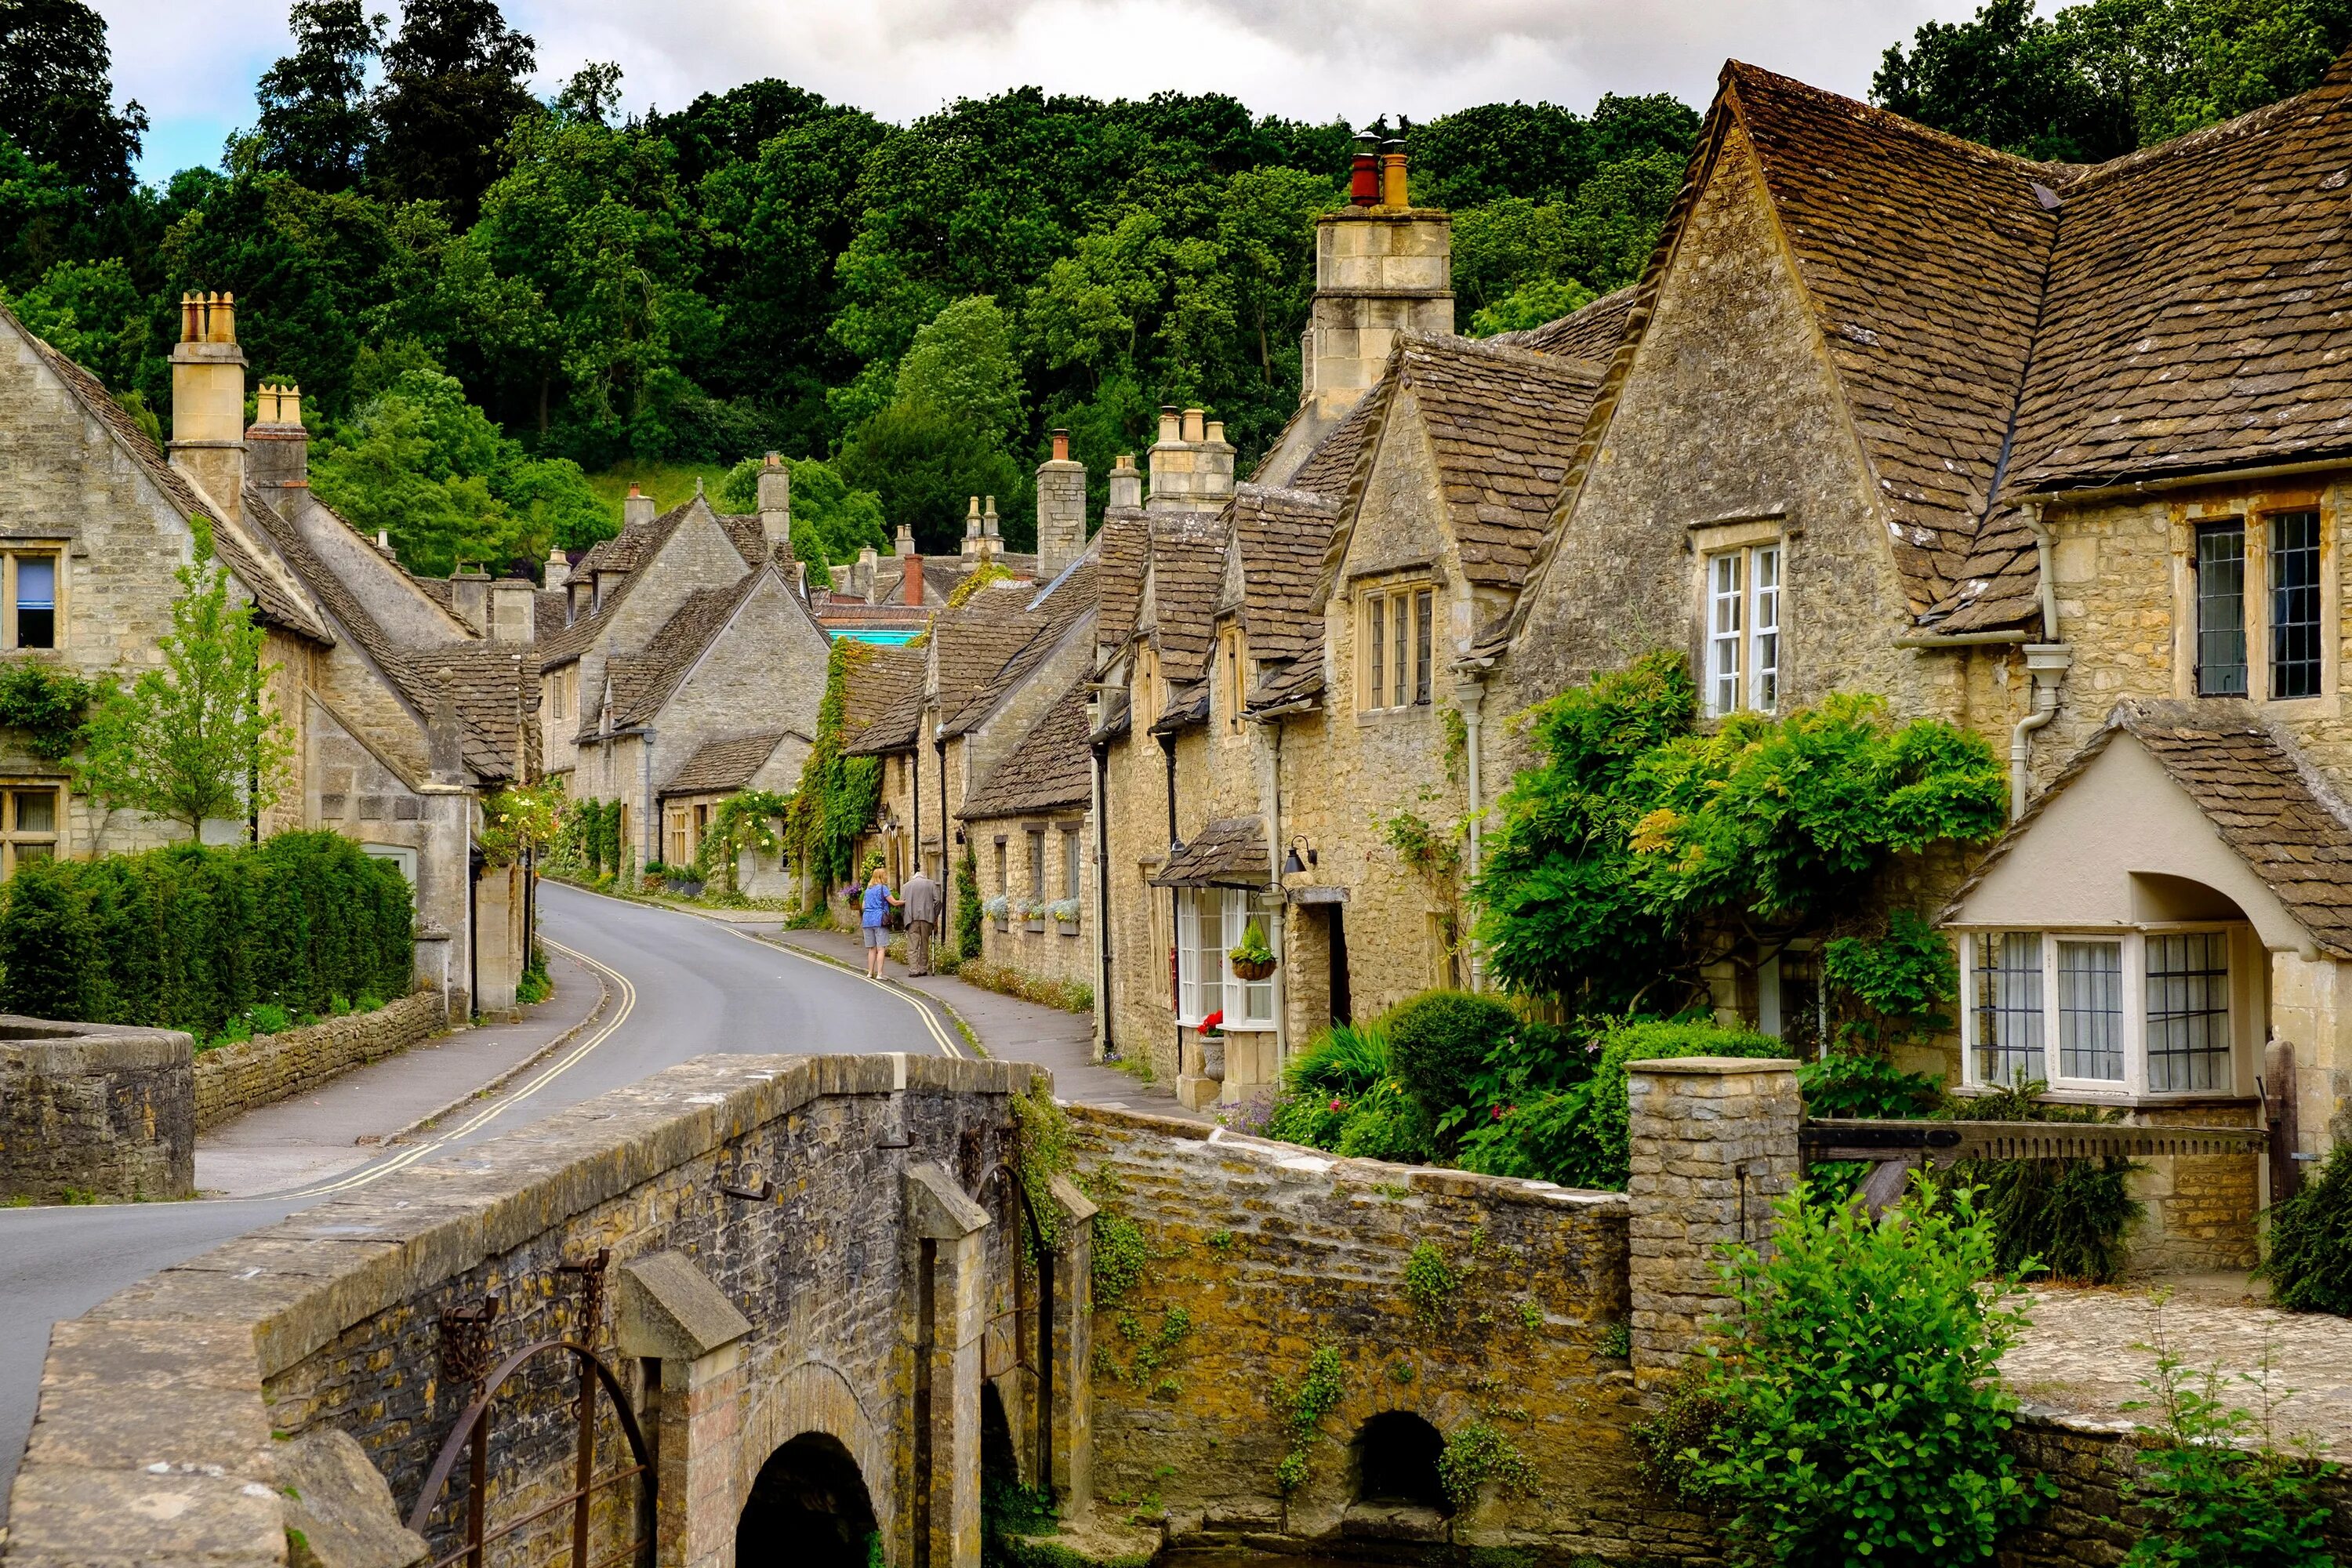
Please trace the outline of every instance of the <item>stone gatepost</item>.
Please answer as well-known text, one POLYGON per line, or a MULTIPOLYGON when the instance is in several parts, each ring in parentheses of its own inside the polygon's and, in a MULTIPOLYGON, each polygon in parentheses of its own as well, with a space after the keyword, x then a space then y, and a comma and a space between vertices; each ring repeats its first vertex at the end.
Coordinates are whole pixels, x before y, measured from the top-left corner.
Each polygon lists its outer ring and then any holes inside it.
POLYGON ((984 1288, 986 1214, 937 1163, 924 1162, 905 1173, 909 1233, 916 1249, 914 1286, 917 1417, 910 1496, 915 1530, 911 1568, 978 1568, 982 1531, 980 1514, 981 1410, 986 1298, 984 1288))
POLYGON ((656 1450, 658 1491, 655 1562, 658 1568, 731 1568, 737 1524, 734 1478, 743 1421, 747 1372, 742 1343, 753 1328, 723 1292, 681 1253, 666 1251, 631 1260, 619 1268, 616 1341, 622 1353, 658 1363, 660 1374, 658 1400, 647 1435, 656 1450))
POLYGON ((1762 1242, 1769 1235, 1772 1203, 1794 1189, 1801 1173, 1800 1134, 1802 1111, 1793 1060, 1697 1057, 1635 1061, 1628 1066, 1631 1163, 1629 1244, 1633 1358, 1637 1382, 1646 1385, 1668 1376, 1706 1339, 1710 1325, 1730 1304, 1717 1268, 1725 1243, 1762 1242))
POLYGON ((1048 1352, 1052 1380, 1050 1474, 1045 1479, 1065 1518, 1081 1513, 1092 1501, 1091 1263, 1092 1226, 1097 1208, 1066 1176, 1055 1175, 1050 1184, 1052 1201, 1058 1216, 1060 1236, 1053 1261, 1053 1338, 1048 1352))

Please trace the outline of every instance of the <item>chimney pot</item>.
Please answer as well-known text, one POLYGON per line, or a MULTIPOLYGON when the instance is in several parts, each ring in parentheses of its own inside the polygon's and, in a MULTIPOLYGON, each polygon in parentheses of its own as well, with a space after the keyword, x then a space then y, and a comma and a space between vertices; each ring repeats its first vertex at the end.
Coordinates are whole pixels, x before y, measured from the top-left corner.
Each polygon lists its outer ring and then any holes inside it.
POLYGON ((1197 406, 1185 409, 1181 416, 1182 439, 1189 444, 1199 444, 1205 439, 1204 420, 1204 411, 1197 406))
POLYGON ((985 537, 993 539, 1000 535, 999 520, 994 496, 985 497, 983 514, 983 533, 985 537))
POLYGON ((1134 453, 1118 455, 1113 469, 1109 472, 1108 504, 1110 510, 1132 510, 1141 506, 1142 476, 1136 468, 1134 453))
POLYGON ((1055 429, 1051 433, 1052 447, 1052 461, 1068 461, 1070 450, 1069 432, 1066 429, 1055 429))
POLYGON ((1224 426, 1223 420, 1212 420, 1207 422, 1205 440, 1211 445, 1219 445, 1224 443, 1224 426))
POLYGON ((651 524, 655 517, 655 506, 651 498, 643 494, 639 486, 631 484, 624 501, 624 529, 651 524))
POLYGON ((570 570, 569 558, 560 547, 551 546, 543 568, 543 584, 545 589, 551 592, 565 592, 568 587, 570 570))
POLYGON ((1390 141, 1381 157, 1382 189, 1381 205, 1400 210, 1410 205, 1406 158, 1402 141, 1390 141))
POLYGON ((1160 424, 1159 443, 1163 444, 1175 444, 1181 440, 1181 414, 1174 405, 1163 405, 1160 412, 1160 424))
POLYGON ((1377 205, 1380 199, 1380 173, 1376 136, 1369 131, 1357 133, 1357 146, 1351 161, 1349 201, 1353 206, 1369 207, 1377 205))

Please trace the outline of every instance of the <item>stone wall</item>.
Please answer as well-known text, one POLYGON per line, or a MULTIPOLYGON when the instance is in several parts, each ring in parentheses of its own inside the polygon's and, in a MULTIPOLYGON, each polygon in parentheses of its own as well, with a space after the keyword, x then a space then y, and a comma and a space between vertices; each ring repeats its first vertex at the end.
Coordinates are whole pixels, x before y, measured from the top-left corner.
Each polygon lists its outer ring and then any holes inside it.
POLYGON ((98 1197, 123 1200, 185 1197, 193 1194, 195 1122, 190 1069, 193 1042, 184 1032, 44 1021, 0 1015, 0 1200, 98 1197))
POLYGON ((963 826, 978 848, 978 875, 982 902, 1003 893, 1015 902, 1037 896, 1031 887, 1029 830, 1044 828, 1045 874, 1044 901, 1050 904, 1062 899, 1066 834, 1077 837, 1080 867, 1077 917, 1066 923, 1047 914, 1035 928, 1011 912, 1002 921, 983 915, 982 958, 1040 978, 1094 985, 1096 978, 1094 840, 1091 816, 1063 812, 1044 816, 971 820, 963 826), (1002 839, 1005 867, 1000 881, 995 855, 1002 839))
POLYGON ((208 1049, 194 1056, 194 1110, 195 1130, 207 1131, 249 1110, 302 1092, 356 1067, 396 1052, 448 1028, 445 997, 436 990, 415 992, 373 1011, 324 1019, 316 1024, 208 1049))
POLYGON ((1093 1385, 1096 1491, 1115 1509, 1161 1508, 1171 1543, 1208 1545, 1275 1537, 1286 1547, 1360 1538, 1443 1540, 1438 1515, 1360 1506, 1360 1433, 1375 1415, 1409 1411, 1449 1436, 1475 1426, 1495 1429, 1532 1465, 1543 1499, 1505 1496, 1493 1484, 1453 1527, 1455 1541, 1620 1560, 1645 1556, 1701 1563, 1712 1555, 1704 1523, 1640 1489, 1627 1428, 1640 1415, 1622 1339, 1627 1321, 1625 1197, 1456 1173, 1344 1159, 1134 1113, 1074 1106, 1082 1181, 1105 1211, 1096 1221, 1097 1253, 1117 1249, 1124 1225, 1138 1226, 1142 1275, 1124 1300, 1097 1305, 1093 1385), (1286 1498, 1276 1474, 1290 1449, 1284 1394, 1325 1345, 1339 1354, 1340 1396, 1303 1450, 1307 1479, 1286 1498), (1454 1277, 1417 1306, 1407 1279, 1417 1252, 1454 1277))

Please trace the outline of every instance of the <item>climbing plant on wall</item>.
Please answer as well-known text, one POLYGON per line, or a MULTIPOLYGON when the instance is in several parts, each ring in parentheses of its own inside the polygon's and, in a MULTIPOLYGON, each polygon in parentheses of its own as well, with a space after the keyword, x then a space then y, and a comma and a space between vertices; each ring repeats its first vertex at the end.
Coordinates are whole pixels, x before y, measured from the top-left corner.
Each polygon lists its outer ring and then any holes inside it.
POLYGON ((104 687, 47 664, 23 662, 0 667, 0 725, 23 732, 27 751, 45 761, 60 762, 67 758, 79 742, 83 722, 91 703, 104 694, 104 687))
POLYGON ((873 656, 869 645, 843 637, 832 643, 814 742, 783 820, 782 840, 786 851, 804 868, 813 908, 823 900, 828 889, 852 874, 856 837, 872 824, 880 796, 880 758, 843 755, 846 682, 851 670, 873 656))

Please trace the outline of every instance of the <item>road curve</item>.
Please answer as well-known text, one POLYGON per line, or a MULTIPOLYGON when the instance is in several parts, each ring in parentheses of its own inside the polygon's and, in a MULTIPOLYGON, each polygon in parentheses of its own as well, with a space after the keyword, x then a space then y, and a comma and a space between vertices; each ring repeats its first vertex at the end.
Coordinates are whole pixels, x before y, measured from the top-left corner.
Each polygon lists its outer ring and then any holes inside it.
MULTIPOLYGON (((329 1197, 367 1186, 413 1164, 426 1163, 701 1054, 850 1054, 886 1051, 957 1055, 964 1048, 955 1028, 916 993, 859 975, 709 920, 541 883, 541 934, 604 971, 614 994, 607 1014, 561 1051, 493 1096, 360 1167, 285 1193, 231 1201, 0 1209, 0 1524, 5 1524, 6 1493, 32 1420, 50 1324, 79 1314, 139 1279, 329 1197)), ((398 1068, 397 1059, 363 1071, 398 1068)))

